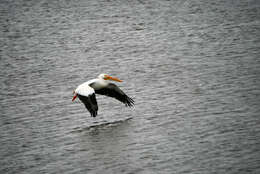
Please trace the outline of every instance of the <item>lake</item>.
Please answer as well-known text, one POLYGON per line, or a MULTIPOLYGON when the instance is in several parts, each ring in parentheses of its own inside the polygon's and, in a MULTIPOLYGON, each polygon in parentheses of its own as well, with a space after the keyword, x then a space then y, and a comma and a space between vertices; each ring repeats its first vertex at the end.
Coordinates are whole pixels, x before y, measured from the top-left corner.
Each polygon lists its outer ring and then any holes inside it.
POLYGON ((200 0, 185 1, 181 0, 120 1, 102 0, 78 0, 74 1, 62 0, 15 0, 2 0, 0 6, 0 66, 1 70, 0 113, 0 173, 18 174, 50 173, 75 174, 113 173, 140 174, 179 174, 190 173, 194 174, 223 173, 227 174, 248 173, 260 173, 260 33, 260 1, 252 0, 225 1, 221 0, 212 1, 200 0), (124 83, 116 83, 124 92, 135 100, 135 107, 129 108, 116 100, 105 96, 96 95, 99 107, 98 116, 94 119, 79 100, 71 101, 73 91, 79 84, 97 77, 101 72, 117 77, 124 83))

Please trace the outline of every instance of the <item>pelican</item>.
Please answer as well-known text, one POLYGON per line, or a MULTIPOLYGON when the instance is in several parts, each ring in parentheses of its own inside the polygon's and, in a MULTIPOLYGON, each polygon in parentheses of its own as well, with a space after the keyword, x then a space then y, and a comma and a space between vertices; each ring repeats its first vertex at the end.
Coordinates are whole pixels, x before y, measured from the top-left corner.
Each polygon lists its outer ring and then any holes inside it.
POLYGON ((126 95, 118 86, 114 84, 109 82, 110 81, 122 82, 123 81, 115 77, 112 77, 106 74, 100 74, 97 79, 93 79, 86 82, 78 86, 73 92, 74 96, 73 95, 72 101, 73 101, 78 97, 85 106, 86 108, 90 113, 92 117, 96 117, 97 116, 98 106, 96 99, 96 95, 94 94, 99 94, 111 97, 116 99, 125 104, 125 106, 132 107, 134 104, 134 100, 126 95))

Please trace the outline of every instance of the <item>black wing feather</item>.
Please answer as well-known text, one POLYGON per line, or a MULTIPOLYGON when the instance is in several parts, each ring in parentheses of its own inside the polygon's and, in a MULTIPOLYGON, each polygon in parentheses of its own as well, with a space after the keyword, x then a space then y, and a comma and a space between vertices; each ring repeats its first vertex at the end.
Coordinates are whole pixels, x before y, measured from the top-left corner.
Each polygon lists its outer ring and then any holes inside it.
POLYGON ((78 95, 78 97, 84 104, 87 109, 90 113, 92 117, 96 117, 97 116, 98 106, 95 95, 95 93, 91 94, 93 95, 86 96, 78 95))
POLYGON ((107 86, 101 89, 96 90, 95 88, 95 93, 99 94, 104 95, 115 98, 116 99, 125 104, 125 105, 130 107, 134 105, 134 100, 126 95, 118 86, 112 83, 109 83, 107 86))

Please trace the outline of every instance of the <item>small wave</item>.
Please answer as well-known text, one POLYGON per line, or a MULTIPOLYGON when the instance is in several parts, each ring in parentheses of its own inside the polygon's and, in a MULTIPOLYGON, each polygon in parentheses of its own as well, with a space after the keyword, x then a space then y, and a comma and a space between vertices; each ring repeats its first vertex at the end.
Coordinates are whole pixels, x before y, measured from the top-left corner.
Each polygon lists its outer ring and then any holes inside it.
POLYGON ((95 123, 86 127, 79 127, 73 128, 75 129, 71 132, 81 132, 90 130, 95 129, 103 129, 107 127, 117 126, 118 125, 126 122, 134 118, 132 117, 127 118, 122 120, 118 120, 107 122, 93 122, 95 123))

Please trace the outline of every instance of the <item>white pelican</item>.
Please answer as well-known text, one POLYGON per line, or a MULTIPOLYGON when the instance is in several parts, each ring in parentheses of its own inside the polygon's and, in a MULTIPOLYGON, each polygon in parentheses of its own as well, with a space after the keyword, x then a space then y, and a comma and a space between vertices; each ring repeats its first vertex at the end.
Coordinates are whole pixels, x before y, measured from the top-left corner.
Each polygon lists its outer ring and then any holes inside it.
POLYGON ((95 93, 98 94, 104 95, 115 98, 116 99, 125 104, 125 106, 129 106, 130 107, 134 105, 134 100, 126 95, 118 86, 112 83, 109 83, 108 80, 114 80, 112 81, 123 82, 116 77, 112 77, 106 74, 100 74, 97 79, 94 79, 86 82, 80 85, 73 91, 74 95, 73 99, 71 100, 73 101, 78 97, 84 104, 88 111, 90 112, 91 116, 95 117, 97 116, 98 106, 96 99, 95 93))

